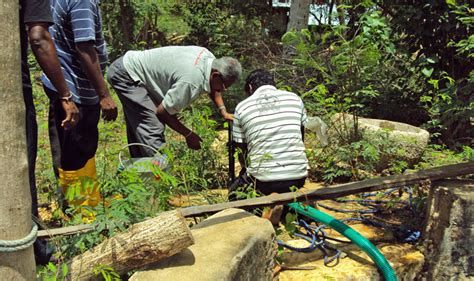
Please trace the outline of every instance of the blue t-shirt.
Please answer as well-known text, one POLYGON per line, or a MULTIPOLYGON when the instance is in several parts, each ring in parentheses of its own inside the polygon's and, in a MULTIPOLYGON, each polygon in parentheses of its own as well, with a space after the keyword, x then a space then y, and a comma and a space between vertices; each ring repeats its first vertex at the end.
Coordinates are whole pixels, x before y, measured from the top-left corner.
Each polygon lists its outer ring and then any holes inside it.
MULTIPOLYGON (((103 74, 108 60, 107 56, 106 47, 102 32, 102 25, 100 13, 98 5, 100 0, 52 0, 51 5, 54 23, 49 30, 54 41, 61 67, 69 88, 73 96, 74 102, 87 105, 97 104, 99 101, 98 95, 82 69, 76 48, 76 43, 92 41, 97 52, 103 74)), ((44 73, 42 79, 45 86, 50 89, 55 90, 53 85, 44 73)))

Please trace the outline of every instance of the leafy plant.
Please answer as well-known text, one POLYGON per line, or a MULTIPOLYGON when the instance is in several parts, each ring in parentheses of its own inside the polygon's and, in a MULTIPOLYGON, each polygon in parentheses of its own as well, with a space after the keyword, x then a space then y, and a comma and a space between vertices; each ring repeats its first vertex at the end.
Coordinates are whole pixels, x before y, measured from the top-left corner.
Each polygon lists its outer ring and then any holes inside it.
POLYGON ((473 63, 472 50, 474 46, 473 39, 470 31, 473 27, 474 19, 469 1, 457 0, 459 1, 448 1, 416 2, 407 9, 400 3, 404 1, 378 1, 377 3, 383 12, 390 15, 390 23, 396 33, 399 34, 398 45, 412 55, 416 60, 411 64, 425 76, 425 81, 418 86, 425 89, 419 100, 424 109, 428 112, 429 116, 426 125, 434 134, 435 138, 453 147, 472 144, 473 127, 469 118, 473 113, 474 103, 472 93, 474 89, 474 83, 472 67, 473 63))
POLYGON ((339 130, 331 130, 336 131, 332 136, 334 141, 325 147, 314 150, 309 150, 307 154, 311 169, 310 176, 314 179, 328 182, 352 180, 360 180, 382 174, 393 173, 400 173, 409 167, 408 163, 401 159, 404 159, 406 151, 397 145, 390 136, 390 131, 386 130, 371 132, 364 130, 359 131, 362 137, 355 139, 350 137, 351 127, 345 128, 338 123, 339 130))
POLYGON ((449 149, 445 146, 434 144, 428 146, 424 153, 422 157, 422 161, 415 166, 416 169, 425 169, 439 166, 452 164, 469 161, 474 161, 474 149, 468 146, 464 146, 460 152, 455 151, 449 149))
POLYGON ((210 118, 212 111, 208 106, 197 104, 187 111, 182 112, 181 117, 186 125, 202 138, 201 149, 197 151, 193 151, 188 148, 182 137, 172 133, 167 144, 168 150, 174 154, 173 168, 172 173, 178 181, 177 184, 178 192, 188 194, 195 191, 223 186, 225 186, 227 181, 227 175, 219 154, 226 154, 220 147, 212 147, 215 143, 217 135, 216 130, 218 123, 210 118))
POLYGON ((94 267, 93 271, 95 275, 99 276, 99 275, 106 281, 117 281, 121 280, 120 276, 112 267, 104 265, 98 265, 94 267))
POLYGON ((67 264, 64 264, 66 263, 56 265, 50 262, 48 264, 42 267, 39 267, 37 271, 37 276, 39 280, 46 281, 60 281, 67 280, 68 268, 67 264))
POLYGON ((297 220, 297 213, 287 212, 285 216, 285 218, 284 227, 287 232, 289 235, 293 235, 294 234, 296 230, 296 226, 295 223, 297 220))
MULTIPOLYGON (((294 91, 302 92, 301 96, 308 106, 309 112, 318 115, 337 112, 350 112, 357 115, 370 113, 370 107, 366 106, 379 96, 382 85, 379 77, 380 70, 383 66, 383 62, 392 57, 395 51, 390 35, 390 29, 381 15, 376 11, 372 11, 361 16, 360 31, 351 39, 346 38, 346 28, 342 25, 333 27, 320 37, 316 34, 305 29, 299 33, 295 32, 287 32, 282 39, 283 43, 296 46, 297 54, 293 59, 291 69, 301 74, 298 79, 289 79, 283 76, 285 81, 294 81, 286 84, 294 91)), ((288 75, 295 75, 292 70, 288 75)))

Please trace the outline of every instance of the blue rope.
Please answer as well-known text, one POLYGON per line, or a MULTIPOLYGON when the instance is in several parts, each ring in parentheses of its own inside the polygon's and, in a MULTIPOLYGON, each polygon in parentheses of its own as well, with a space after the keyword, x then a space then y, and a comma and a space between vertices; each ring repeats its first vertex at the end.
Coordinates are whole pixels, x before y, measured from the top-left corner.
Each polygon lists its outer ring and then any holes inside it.
POLYGON ((314 236, 318 238, 321 237, 317 234, 320 233, 322 238, 323 239, 319 240, 323 242, 320 244, 319 249, 323 252, 324 256, 324 265, 326 266, 333 261, 336 260, 338 261, 342 253, 343 252, 325 243, 327 236, 326 234, 321 227, 315 228, 307 223, 306 221, 302 220, 300 220, 300 225, 303 225, 303 227, 311 232, 314 236), (326 250, 326 249, 336 252, 334 253, 336 254, 331 257, 330 258, 326 250))
MULTIPOLYGON (((318 206, 333 211, 344 213, 357 213, 361 216, 358 218, 352 218, 342 219, 341 222, 356 221, 361 222, 365 224, 388 229, 392 231, 395 237, 404 242, 412 243, 417 241, 421 235, 421 231, 415 231, 403 228, 396 225, 387 224, 372 220, 363 216, 365 214, 373 214, 383 211, 377 207, 370 204, 373 203, 378 204, 391 202, 390 200, 355 199, 336 199, 337 202, 352 202, 369 207, 371 209, 357 210, 351 210, 334 208, 321 203, 317 203, 318 206)), ((351 241, 346 241, 328 237, 324 229, 329 226, 323 224, 318 226, 312 226, 300 218, 297 225, 303 229, 305 233, 294 232, 296 236, 309 242, 310 246, 300 248, 289 245, 280 240, 277 241, 279 245, 288 249, 295 251, 307 253, 312 251, 318 248, 324 253, 324 263, 326 266, 334 260, 338 260, 343 252, 325 243, 325 239, 330 239, 345 243, 351 243, 351 241), (335 251, 335 255, 329 257, 327 250, 335 251)), ((417 215, 413 204, 413 190, 409 187, 403 187, 403 191, 407 192, 409 196, 408 201, 393 202, 391 203, 404 205, 398 210, 408 207, 412 211, 413 215, 417 215)), ((380 194, 377 192, 368 193, 362 194, 361 197, 366 198, 380 194)), ((382 193, 386 196, 392 194, 400 188, 394 188, 382 193)))
MULTIPOLYGON (((401 227, 397 225, 386 224, 372 220, 362 217, 362 222, 373 226, 385 228, 391 230, 396 238, 404 242, 412 243, 417 241, 421 235, 421 231, 412 230, 401 227)), ((406 186, 402 187, 402 191, 408 193, 408 201, 392 202, 398 204, 403 204, 403 207, 397 208, 396 210, 407 208, 412 212, 413 216, 416 216, 416 210, 413 203, 413 189, 406 186)), ((367 203, 378 200, 363 199, 356 203, 362 204, 361 205, 374 207, 367 203)), ((388 195, 400 189, 401 188, 395 188, 383 193, 384 195, 388 195)), ((377 193, 362 194, 362 197, 366 198, 372 196, 377 195, 377 193)), ((343 210, 332 208, 334 212, 335 211, 340 212, 345 212, 349 210, 343 210)), ((364 214, 364 212, 355 211, 355 212, 360 214, 364 214)), ((317 204, 324 208, 326 208, 319 203, 317 204)), ((381 211, 376 206, 375 210, 381 211)), ((370 212, 365 212, 366 214, 370 212)))
POLYGON ((350 210, 335 208, 329 206, 321 203, 317 203, 317 205, 326 209, 337 212, 346 213, 354 213, 367 214, 371 214, 376 213, 381 211, 378 209, 374 209, 356 210, 350 210))
MULTIPOLYGON (((369 214, 381 212, 380 206, 370 204, 373 203, 385 203, 402 204, 403 206, 395 210, 403 209, 408 206, 413 214, 416 215, 415 209, 413 206, 413 190, 408 187, 403 187, 403 191, 407 192, 409 196, 408 202, 404 201, 393 202, 389 200, 382 200, 360 199, 336 199, 333 201, 340 202, 344 202, 348 203, 350 202, 357 203, 366 207, 370 207, 372 209, 358 210, 351 210, 335 208, 321 203, 316 204, 321 207, 332 211, 344 213, 350 213, 369 214)), ((367 193, 360 195, 364 198, 377 195, 379 193, 367 193)), ((384 195, 388 195, 400 189, 399 188, 395 188, 383 193, 384 195)))
POLYGON ((314 251, 317 248, 323 252, 324 258, 324 265, 327 266, 332 262, 336 260, 338 261, 342 253, 342 251, 330 246, 325 243, 326 236, 325 232, 321 229, 315 232, 314 227, 310 226, 307 222, 303 220, 299 220, 298 225, 304 229, 305 233, 294 232, 294 235, 309 242, 311 244, 307 247, 295 247, 288 244, 280 240, 277 241, 278 245, 294 251, 306 253, 314 251), (328 253, 328 250, 334 251, 336 253, 330 257, 328 253), (317 234, 321 231, 321 235, 317 234))

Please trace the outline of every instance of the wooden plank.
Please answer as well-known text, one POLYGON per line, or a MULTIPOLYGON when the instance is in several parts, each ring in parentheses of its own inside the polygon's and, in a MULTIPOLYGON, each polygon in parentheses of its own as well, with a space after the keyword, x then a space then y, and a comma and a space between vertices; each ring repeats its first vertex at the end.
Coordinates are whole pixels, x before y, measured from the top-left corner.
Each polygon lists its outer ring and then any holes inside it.
POLYGON ((51 237, 61 235, 69 235, 78 233, 82 232, 86 232, 92 230, 92 226, 89 224, 80 224, 82 225, 78 225, 65 227, 53 229, 40 230, 38 233, 37 237, 51 237))
POLYGON ((262 207, 284 204, 297 201, 302 202, 310 200, 315 200, 332 199, 359 193, 376 191, 412 184, 425 180, 435 180, 464 175, 474 174, 474 161, 469 162, 438 167, 407 174, 395 175, 336 185, 305 192, 299 191, 272 195, 250 199, 209 205, 187 207, 182 209, 184 217, 195 216, 200 216, 206 214, 211 214, 229 208, 233 208, 252 209, 262 207))
MULTIPOLYGON (((292 192, 267 196, 244 200, 208 205, 187 207, 182 209, 182 213, 186 217, 198 216, 215 213, 228 208, 234 208, 251 209, 268 206, 280 205, 297 201, 302 202, 312 200, 332 199, 359 193, 377 191, 416 183, 425 180, 438 180, 451 177, 474 174, 474 161, 469 162, 438 167, 419 171, 407 174, 395 175, 336 185, 332 185, 327 187, 314 190, 292 192)), ((93 228, 89 225, 78 225, 78 226, 39 231, 39 237, 62 235, 68 235, 80 232, 86 232, 93 228)))

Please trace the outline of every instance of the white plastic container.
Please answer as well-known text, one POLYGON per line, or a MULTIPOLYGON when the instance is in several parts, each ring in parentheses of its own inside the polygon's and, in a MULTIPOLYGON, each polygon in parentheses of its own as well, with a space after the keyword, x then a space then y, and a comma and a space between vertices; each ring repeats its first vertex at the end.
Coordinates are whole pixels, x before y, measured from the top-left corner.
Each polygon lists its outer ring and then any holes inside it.
POLYGON ((306 125, 306 128, 313 132, 315 132, 319 141, 320 141, 321 145, 324 146, 328 145, 328 140, 327 131, 328 127, 324 121, 323 121, 318 117, 308 117, 308 121, 306 125))

